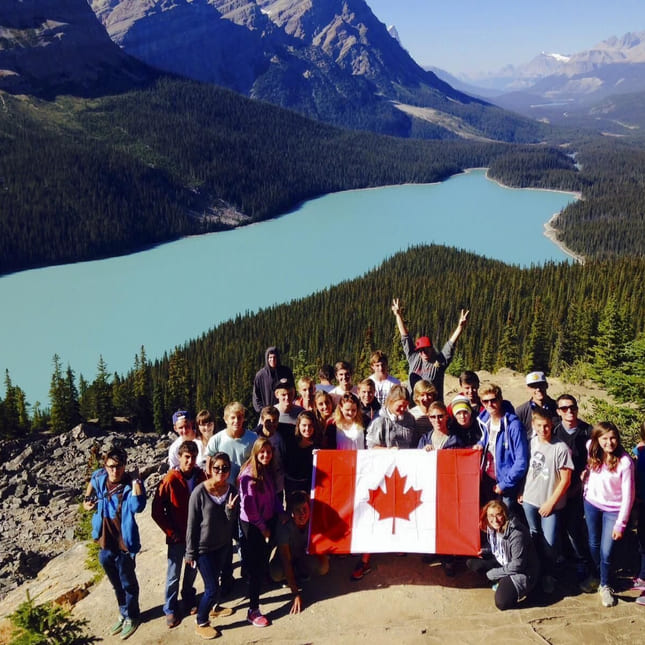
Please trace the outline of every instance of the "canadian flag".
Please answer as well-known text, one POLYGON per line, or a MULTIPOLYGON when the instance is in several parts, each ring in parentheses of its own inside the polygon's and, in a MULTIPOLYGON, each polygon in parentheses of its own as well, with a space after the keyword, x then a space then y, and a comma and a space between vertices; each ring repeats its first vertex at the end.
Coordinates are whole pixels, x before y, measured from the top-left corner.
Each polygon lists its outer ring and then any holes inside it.
POLYGON ((457 555, 477 555, 480 549, 479 512, 479 468, 481 452, 471 449, 426 451, 374 449, 360 451, 322 450, 315 452, 312 488, 312 513, 309 532, 309 553, 371 553, 394 552, 429 553, 457 555))

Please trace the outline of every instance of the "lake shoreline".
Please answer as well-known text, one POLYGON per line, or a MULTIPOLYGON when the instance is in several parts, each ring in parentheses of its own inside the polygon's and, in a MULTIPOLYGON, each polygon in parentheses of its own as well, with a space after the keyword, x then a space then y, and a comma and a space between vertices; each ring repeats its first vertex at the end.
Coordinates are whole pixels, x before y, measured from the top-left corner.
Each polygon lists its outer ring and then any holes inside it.
MULTIPOLYGON (((585 256, 578 254, 567 246, 563 241, 558 238, 559 230, 556 225, 557 220, 563 211, 560 211, 553 214, 544 224, 544 235, 564 253, 580 264, 584 265, 586 260, 585 256)), ((475 168, 464 171, 467 173, 472 170, 486 170, 486 178, 501 187, 512 190, 529 190, 550 192, 575 196, 574 197, 578 200, 582 199, 582 193, 577 191, 568 191, 557 189, 551 189, 528 187, 516 187, 507 185, 496 179, 489 176, 488 172, 488 168, 474 169, 475 168)))

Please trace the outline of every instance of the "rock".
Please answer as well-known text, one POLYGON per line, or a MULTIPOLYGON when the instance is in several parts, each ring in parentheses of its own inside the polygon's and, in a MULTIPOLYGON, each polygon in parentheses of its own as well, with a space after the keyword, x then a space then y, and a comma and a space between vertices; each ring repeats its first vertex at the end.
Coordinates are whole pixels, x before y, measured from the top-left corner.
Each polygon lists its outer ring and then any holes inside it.
POLYGON ((38 598, 38 603, 52 601, 72 595, 74 591, 78 594, 81 589, 86 592, 92 582, 94 574, 85 568, 85 561, 87 557, 87 546, 83 543, 77 543, 61 555, 51 560, 38 574, 36 578, 25 585, 15 592, 8 593, 3 600, 0 615, 5 616, 12 612, 25 600, 27 590, 32 598, 38 598))
POLYGON ((0 559, 0 598, 18 584, 34 576, 47 561, 64 552, 74 543, 76 526, 79 518, 78 505, 98 456, 112 444, 121 445, 127 450, 130 464, 140 466, 140 473, 148 490, 152 492, 162 475, 168 442, 160 441, 157 435, 138 433, 103 433, 95 426, 83 423, 67 433, 44 439, 27 438, 20 440, 0 441, 0 455, 7 460, 0 464, 0 559))

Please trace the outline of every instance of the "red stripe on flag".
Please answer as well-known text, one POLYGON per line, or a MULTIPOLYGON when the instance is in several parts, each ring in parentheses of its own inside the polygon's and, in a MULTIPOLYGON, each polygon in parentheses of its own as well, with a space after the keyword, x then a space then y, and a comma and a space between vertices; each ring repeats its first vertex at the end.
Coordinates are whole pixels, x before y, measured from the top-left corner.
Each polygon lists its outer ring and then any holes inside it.
POLYGON ((353 519, 356 467, 356 451, 321 450, 316 452, 313 486, 313 500, 309 541, 309 553, 317 554, 328 553, 349 553, 351 546, 351 532, 353 519))
POLYGON ((458 555, 477 555, 480 549, 480 532, 478 524, 479 510, 479 491, 481 451, 469 449, 448 450, 437 450, 436 549, 436 553, 458 555))

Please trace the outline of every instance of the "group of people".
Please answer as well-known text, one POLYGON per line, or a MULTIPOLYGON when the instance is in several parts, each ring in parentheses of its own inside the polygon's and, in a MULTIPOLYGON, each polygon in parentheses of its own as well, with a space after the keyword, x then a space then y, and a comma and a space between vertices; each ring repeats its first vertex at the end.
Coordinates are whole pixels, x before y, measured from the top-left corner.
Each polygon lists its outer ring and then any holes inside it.
MULTIPOLYGON (((539 584, 547 595, 555 590, 557 568, 566 555, 575 562, 581 589, 590 592, 598 589, 603 606, 616 604, 611 585, 613 548, 624 536, 634 501, 638 499, 641 567, 633 586, 644 593, 636 602, 645 606, 645 424, 636 451, 636 464, 621 445, 618 429, 607 421, 592 428, 578 417, 577 399, 567 393, 551 400, 545 373, 536 370, 525 377, 530 399, 515 409, 495 384, 480 385, 476 372, 464 371, 459 377, 460 393, 446 406, 443 399, 443 377, 470 314, 462 309, 456 329, 440 352, 426 335, 413 342, 404 323, 400 301, 393 300, 392 309, 409 367, 407 387, 389 373, 388 357, 379 350, 370 359, 371 374, 356 384, 351 364, 345 360, 320 370, 318 381, 306 376, 295 381, 290 369, 281 363, 277 347, 267 348, 264 366, 254 378, 252 401, 260 421, 253 430, 245 428, 245 408, 236 401, 225 406, 223 417, 226 427, 215 434, 214 418, 204 409, 194 419, 186 409, 174 412, 173 426, 178 436, 168 450, 169 471, 156 489, 151 515, 167 537, 167 570, 163 610, 168 629, 174 628, 185 615, 195 615, 197 635, 208 640, 220 634, 210 621, 234 613, 219 603, 237 583, 233 575, 233 552, 239 548, 242 579, 248 584, 248 622, 260 628, 271 624, 259 607, 262 587, 268 577, 291 588, 291 614, 303 609, 302 584, 313 575, 324 575, 329 570, 329 557, 306 554, 314 451, 318 449, 355 450, 387 448, 434 450, 470 448, 481 452, 480 498, 482 507, 479 526, 486 538, 480 557, 467 559, 466 566, 485 575, 495 589, 495 604, 500 610, 515 606, 539 584), (194 585, 199 571, 205 590, 198 602, 194 585)), ((92 531, 100 546, 100 561, 116 593, 120 614, 110 633, 127 639, 139 626, 138 586, 133 563, 140 546, 135 514, 145 507, 146 493, 137 473, 126 474, 126 453, 120 448, 111 448, 88 484, 84 507, 95 511, 92 531)), ((351 572, 351 580, 359 580, 371 571, 370 554, 362 554, 351 572)), ((456 558, 444 555, 442 562, 446 576, 455 575, 456 558)))

